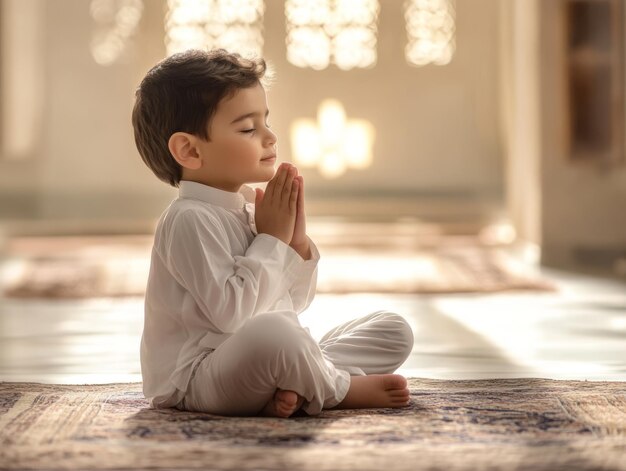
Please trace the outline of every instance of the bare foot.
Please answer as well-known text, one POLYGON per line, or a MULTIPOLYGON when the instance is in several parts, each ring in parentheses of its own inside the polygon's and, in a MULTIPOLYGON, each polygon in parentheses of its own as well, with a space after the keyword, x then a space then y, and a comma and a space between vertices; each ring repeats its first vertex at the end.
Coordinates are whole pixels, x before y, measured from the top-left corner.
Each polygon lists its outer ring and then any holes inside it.
POLYGON ((398 408, 407 406, 409 403, 409 390, 407 386, 407 381, 403 376, 395 374, 384 374, 380 375, 352 376, 350 386, 347 395, 340 404, 335 407, 339 409, 374 408, 398 408))
POLYGON ((303 405, 304 398, 293 391, 287 390, 282 390, 278 389, 273 397, 264 407, 259 415, 267 417, 276 417, 285 418, 289 417, 303 405))

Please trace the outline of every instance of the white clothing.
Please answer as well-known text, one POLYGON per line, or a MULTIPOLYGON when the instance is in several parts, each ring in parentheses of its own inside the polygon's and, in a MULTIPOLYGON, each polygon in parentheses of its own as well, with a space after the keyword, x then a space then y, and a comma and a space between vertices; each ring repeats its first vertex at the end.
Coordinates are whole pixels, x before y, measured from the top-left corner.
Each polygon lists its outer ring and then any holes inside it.
POLYGON ((312 301, 315 291, 319 252, 311 241, 311 259, 305 261, 289 246, 273 236, 257 233, 254 223, 254 190, 244 186, 240 193, 228 192, 194 182, 181 181, 179 194, 162 215, 157 226, 145 302, 144 328, 141 345, 141 362, 144 394, 153 407, 173 407, 230 415, 256 415, 271 398, 277 388, 295 391, 306 399, 302 408, 311 415, 334 406, 346 396, 351 375, 392 372, 405 361, 413 346, 413 335, 407 323, 397 314, 381 312, 342 325, 330 332, 317 344, 308 331, 300 325, 297 317, 312 301))
POLYGON ((302 312, 311 302, 315 293, 317 266, 319 254, 315 245, 311 244, 312 258, 305 261, 289 246, 273 236, 256 233, 254 222, 254 190, 244 186, 240 193, 228 192, 190 181, 181 181, 179 195, 164 212, 157 225, 145 300, 145 320, 140 352, 144 394, 153 407, 170 407, 179 402, 186 391, 194 360, 207 348, 216 348, 254 316, 271 311, 302 312))
POLYGON ((184 410, 207 412, 224 415, 257 415, 273 396, 277 388, 294 391, 304 397, 303 410, 312 415, 319 413, 323 408, 332 408, 344 399, 350 384, 349 375, 392 373, 405 361, 413 346, 413 336, 410 328, 401 316, 383 310, 349 322, 327 332, 318 345, 305 328, 301 327, 294 315, 288 312, 269 313, 255 317, 214 351, 199 357, 186 394, 182 402, 175 407, 184 410))

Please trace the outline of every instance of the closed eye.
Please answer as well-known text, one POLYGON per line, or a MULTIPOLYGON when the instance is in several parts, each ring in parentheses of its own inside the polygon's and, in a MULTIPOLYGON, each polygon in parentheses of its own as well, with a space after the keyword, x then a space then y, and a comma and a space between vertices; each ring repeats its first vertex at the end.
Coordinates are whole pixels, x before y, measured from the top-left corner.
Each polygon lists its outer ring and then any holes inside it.
POLYGON ((246 129, 239 132, 246 133, 251 133, 255 131, 257 129, 253 128, 249 128, 251 129, 246 129))

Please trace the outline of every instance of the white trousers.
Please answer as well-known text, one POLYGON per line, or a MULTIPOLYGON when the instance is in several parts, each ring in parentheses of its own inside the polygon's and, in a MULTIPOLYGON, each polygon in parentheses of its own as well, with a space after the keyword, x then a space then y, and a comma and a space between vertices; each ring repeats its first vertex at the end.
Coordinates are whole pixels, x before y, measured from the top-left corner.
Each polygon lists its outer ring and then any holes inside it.
POLYGON ((379 311, 341 325, 327 333, 318 344, 306 329, 301 326, 294 312, 273 312, 256 316, 210 354, 199 358, 183 401, 175 407, 183 410, 207 412, 222 415, 247 416, 257 415, 278 389, 291 390, 304 397, 303 410, 312 416, 324 409, 334 407, 343 400, 349 388, 351 375, 359 375, 393 373, 406 359, 413 348, 413 334, 409 325, 400 315, 384 311, 379 311))

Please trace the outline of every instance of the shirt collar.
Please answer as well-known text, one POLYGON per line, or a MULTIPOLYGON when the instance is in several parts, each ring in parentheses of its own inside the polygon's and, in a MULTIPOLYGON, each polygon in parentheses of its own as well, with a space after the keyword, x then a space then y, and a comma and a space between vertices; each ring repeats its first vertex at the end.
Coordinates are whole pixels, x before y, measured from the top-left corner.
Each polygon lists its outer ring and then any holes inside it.
POLYGON ((244 184, 238 192, 230 192, 199 183, 190 181, 180 181, 179 188, 179 197, 196 199, 228 209, 243 209, 246 203, 253 203, 255 199, 255 190, 244 184))

